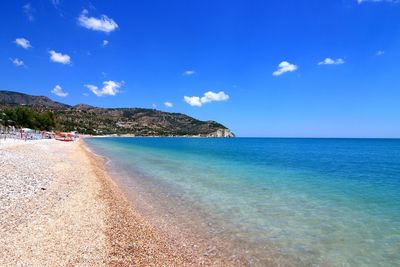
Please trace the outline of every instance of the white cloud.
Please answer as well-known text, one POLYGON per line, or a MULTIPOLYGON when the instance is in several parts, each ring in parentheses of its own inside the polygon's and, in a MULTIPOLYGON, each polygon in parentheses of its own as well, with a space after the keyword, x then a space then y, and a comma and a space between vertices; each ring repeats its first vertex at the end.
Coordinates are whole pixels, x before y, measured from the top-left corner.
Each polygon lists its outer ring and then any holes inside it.
POLYGON ((11 62, 16 66, 18 67, 23 66, 25 66, 24 62, 21 60, 17 58, 14 59, 10 58, 11 62))
POLYGON ((344 60, 340 58, 336 59, 334 59, 327 57, 329 58, 326 58, 322 61, 317 64, 320 65, 337 65, 344 64, 345 62, 344 60))
POLYGON ((79 25, 88 29, 96 31, 100 31, 108 33, 113 31, 117 29, 118 25, 114 20, 110 18, 105 15, 101 15, 100 18, 90 17, 86 16, 88 15, 88 10, 84 9, 78 18, 78 21, 79 25))
POLYGON ((69 55, 65 54, 59 53, 53 50, 52 50, 50 51, 49 52, 51 61, 63 64, 69 64, 71 63, 71 59, 69 55))
POLYGON ((205 95, 201 98, 201 102, 203 103, 207 103, 215 101, 225 101, 229 99, 229 95, 226 94, 222 91, 218 92, 220 93, 211 92, 213 91, 209 91, 204 94, 205 95))
POLYGON ((184 72, 183 75, 186 76, 190 76, 196 74, 196 71, 194 70, 188 70, 184 72))
POLYGON ((103 47, 106 47, 109 43, 109 41, 107 40, 103 40, 103 44, 102 42, 103 47))
POLYGON ((188 97, 189 96, 184 96, 184 101, 190 105, 191 106, 196 106, 201 107, 202 105, 200 98, 201 97, 196 96, 188 97))
POLYGON ((82 93, 83 96, 88 97, 90 95, 87 93, 82 93))
POLYGON ((84 86, 87 88, 93 93, 97 96, 101 97, 102 96, 115 96, 118 92, 119 94, 119 89, 122 85, 123 87, 123 82, 117 82, 113 81, 109 80, 111 81, 104 81, 103 83, 103 87, 100 89, 96 86, 95 85, 87 84, 84 86))
POLYGON ((378 50, 376 53, 377 56, 381 56, 385 54, 385 51, 381 50, 378 50))
POLYGON ((21 47, 25 49, 31 48, 32 47, 29 40, 28 40, 24 38, 16 38, 16 40, 14 42, 16 45, 21 47))
POLYGON ((24 5, 23 4, 22 9, 23 11, 27 17, 29 21, 34 21, 34 18, 33 14, 35 11, 35 9, 30 5, 32 4, 28 3, 24 5))
POLYGON ((156 109, 157 107, 157 105, 153 103, 152 105, 151 105, 153 109, 156 109))
POLYGON ((64 92, 60 85, 56 85, 51 91, 51 93, 56 95, 60 97, 64 97, 68 96, 68 92, 64 92))
POLYGON ((202 97, 197 96, 193 96, 189 97, 190 96, 184 96, 184 101, 190 105, 192 106, 196 106, 200 107, 204 104, 216 101, 226 101, 229 99, 229 95, 226 94, 222 91, 221 91, 217 93, 211 91, 207 91, 202 97))
POLYGON ((292 72, 297 70, 298 68, 298 66, 290 63, 286 61, 282 61, 278 66, 278 69, 272 73, 272 75, 277 76, 281 75, 287 72, 292 72))
POLYGON ((164 105, 169 108, 172 108, 173 107, 173 103, 166 101, 168 102, 164 102, 164 105))

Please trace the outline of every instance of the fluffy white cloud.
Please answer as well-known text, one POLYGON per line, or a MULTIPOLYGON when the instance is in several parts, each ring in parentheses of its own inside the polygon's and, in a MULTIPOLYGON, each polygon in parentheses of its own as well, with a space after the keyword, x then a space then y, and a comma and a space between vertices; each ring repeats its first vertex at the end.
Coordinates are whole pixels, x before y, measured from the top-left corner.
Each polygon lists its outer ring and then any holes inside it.
POLYGON ((33 14, 35 11, 35 9, 30 5, 32 4, 28 3, 24 5, 23 4, 22 9, 23 11, 27 17, 29 21, 34 21, 34 18, 33 14))
POLYGON ((381 56, 385 54, 385 51, 381 50, 378 50, 376 53, 377 56, 381 56))
POLYGON ((53 50, 52 50, 50 51, 49 52, 51 61, 63 64, 69 64, 71 63, 71 59, 69 55, 65 54, 59 53, 53 50))
POLYGON ((201 99, 202 104, 203 103, 207 103, 215 101, 225 101, 229 99, 229 95, 226 94, 222 91, 221 91, 217 93, 211 91, 207 91, 201 99))
POLYGON ((100 18, 92 17, 88 17, 88 12, 85 8, 78 18, 78 22, 80 26, 96 31, 100 31, 108 33, 113 31, 117 29, 118 25, 114 20, 110 18, 105 15, 101 15, 100 18))
POLYGON ((84 86, 87 88, 93 93, 97 96, 101 97, 102 96, 115 96, 118 92, 119 94, 119 89, 123 84, 123 82, 117 82, 113 81, 109 80, 111 81, 104 81, 103 83, 103 87, 100 89, 96 86, 95 85, 87 84, 84 86))
POLYGON ((336 59, 334 59, 327 57, 329 58, 326 58, 322 61, 317 64, 320 65, 337 65, 344 64, 345 62, 344 60, 340 58, 336 59))
POLYGON ((292 72, 297 70, 298 68, 298 66, 290 63, 286 61, 282 61, 278 66, 278 69, 272 73, 272 75, 277 76, 281 75, 287 72, 292 72))
POLYGON ((21 66, 25 66, 24 62, 21 60, 17 58, 14 59, 10 58, 11 62, 16 66, 20 67, 21 66))
POLYGON ((25 49, 31 48, 32 47, 29 40, 28 40, 24 38, 18 38, 14 41, 16 45, 21 47, 25 49))
POLYGON ((196 74, 196 71, 194 70, 188 70, 184 72, 183 75, 186 76, 190 76, 196 74))
POLYGON ((151 105, 153 109, 156 109, 157 107, 157 105, 153 103, 152 105, 151 105))
POLYGON ((189 97, 190 96, 184 96, 184 101, 190 105, 192 106, 196 106, 200 107, 204 104, 216 101, 226 101, 229 99, 229 95, 226 94, 222 91, 221 91, 217 93, 211 91, 207 91, 202 97, 197 96, 193 96, 189 97))
POLYGON ((190 97, 188 96, 184 96, 184 101, 190 105, 191 106, 196 106, 201 107, 202 105, 200 98, 201 97, 195 96, 190 97))
POLYGON ((51 91, 51 93, 56 95, 60 97, 64 97, 68 96, 68 92, 64 92, 60 85, 56 85, 51 91))
POLYGON ((109 41, 107 40, 103 40, 103 44, 102 42, 103 47, 106 47, 109 43, 109 41))
POLYGON ((169 108, 173 107, 173 103, 166 101, 168 102, 164 102, 164 105, 169 108))

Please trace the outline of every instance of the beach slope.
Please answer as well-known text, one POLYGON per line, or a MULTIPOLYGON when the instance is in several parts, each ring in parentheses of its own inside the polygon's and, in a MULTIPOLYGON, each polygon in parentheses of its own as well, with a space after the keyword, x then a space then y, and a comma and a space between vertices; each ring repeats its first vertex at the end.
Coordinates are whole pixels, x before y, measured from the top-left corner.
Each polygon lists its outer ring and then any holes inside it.
POLYGON ((190 259, 177 252, 137 213, 132 209, 122 193, 105 172, 103 160, 87 151, 81 142, 64 143, 52 140, 24 141, 0 141, 0 266, 55 266, 78 265, 115 266, 182 265, 190 264, 190 259))

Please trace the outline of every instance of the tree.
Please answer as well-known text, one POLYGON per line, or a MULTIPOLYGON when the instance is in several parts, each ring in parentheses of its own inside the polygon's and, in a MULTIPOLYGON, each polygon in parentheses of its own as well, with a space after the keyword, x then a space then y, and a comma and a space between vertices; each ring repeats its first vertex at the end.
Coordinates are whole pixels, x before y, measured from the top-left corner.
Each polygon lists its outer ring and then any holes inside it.
POLYGON ((14 108, 10 108, 5 110, 2 114, 2 120, 5 125, 13 125, 19 127, 23 127, 42 130, 51 130, 56 125, 55 119, 53 113, 49 112, 35 112, 28 108, 24 107, 18 107, 14 108))

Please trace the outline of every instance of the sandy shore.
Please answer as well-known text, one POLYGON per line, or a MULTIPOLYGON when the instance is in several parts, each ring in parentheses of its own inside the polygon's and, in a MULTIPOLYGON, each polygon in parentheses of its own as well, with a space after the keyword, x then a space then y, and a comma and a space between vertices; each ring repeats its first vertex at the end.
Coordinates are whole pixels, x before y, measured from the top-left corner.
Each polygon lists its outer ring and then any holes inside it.
POLYGON ((174 246, 161 234, 156 231, 139 213, 135 212, 119 189, 107 175, 101 159, 86 151, 81 142, 64 143, 52 140, 28 141, 0 141, 0 168, 2 173, 0 177, 0 266, 161 266, 180 266, 200 263, 190 255, 185 253, 174 246))

